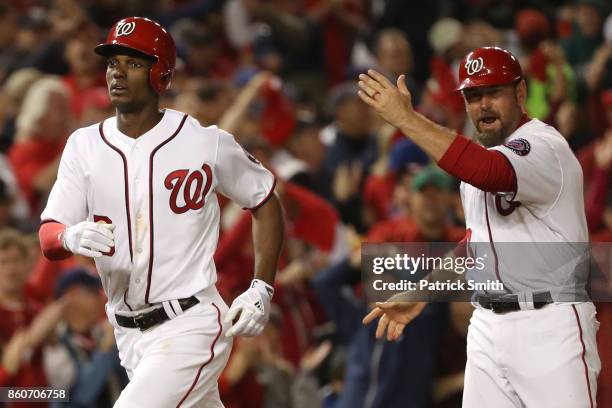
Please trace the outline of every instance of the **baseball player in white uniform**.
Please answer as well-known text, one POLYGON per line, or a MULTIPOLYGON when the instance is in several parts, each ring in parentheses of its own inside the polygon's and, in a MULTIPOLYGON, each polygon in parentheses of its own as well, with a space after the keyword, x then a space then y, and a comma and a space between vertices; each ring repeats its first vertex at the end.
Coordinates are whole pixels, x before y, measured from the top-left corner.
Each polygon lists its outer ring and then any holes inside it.
MULTIPOLYGON (((383 118, 406 134, 423 149, 445 170, 461 180, 461 196, 465 214, 469 248, 487 245, 491 254, 485 273, 504 284, 502 293, 476 292, 472 299, 475 309, 469 326, 463 402, 463 407, 594 407, 596 403, 596 387, 600 364, 596 344, 597 320, 594 306, 585 293, 586 278, 578 272, 577 264, 559 262, 558 256, 574 259, 570 254, 580 257, 579 246, 586 247, 588 236, 584 212, 582 171, 578 162, 562 135, 553 128, 535 119, 530 120, 525 113, 526 86, 520 65, 512 53, 497 47, 482 47, 465 56, 459 69, 459 90, 463 93, 467 112, 476 127, 478 144, 451 130, 441 127, 414 111, 409 93, 401 75, 396 86, 374 70, 360 76, 360 97, 383 118), (538 243, 553 243, 552 250, 537 251, 538 243)), ((396 340, 406 325, 423 310, 424 303, 417 301, 401 302, 408 294, 400 294, 390 301, 380 303, 363 319, 366 324, 378 318, 377 336, 396 340)))
POLYGON ((131 17, 119 21, 111 30, 105 42, 94 49, 107 59, 106 76, 111 100, 116 109, 116 116, 97 124, 75 131, 68 140, 62 157, 57 179, 41 217, 40 237, 43 251, 49 258, 60 259, 74 253, 94 258, 108 298, 106 313, 114 327, 121 361, 130 379, 114 407, 222 407, 217 386, 217 381, 229 357, 233 335, 255 336, 261 332, 268 319, 274 278, 284 230, 280 202, 274 193, 275 177, 238 144, 231 135, 214 126, 204 128, 191 116, 169 109, 159 111, 159 94, 169 87, 175 64, 176 51, 173 39, 159 24, 145 18, 131 17), (219 232, 219 208, 215 192, 227 196, 246 209, 251 209, 254 221, 255 276, 248 290, 234 300, 229 310, 215 288, 216 272, 213 259, 219 232))

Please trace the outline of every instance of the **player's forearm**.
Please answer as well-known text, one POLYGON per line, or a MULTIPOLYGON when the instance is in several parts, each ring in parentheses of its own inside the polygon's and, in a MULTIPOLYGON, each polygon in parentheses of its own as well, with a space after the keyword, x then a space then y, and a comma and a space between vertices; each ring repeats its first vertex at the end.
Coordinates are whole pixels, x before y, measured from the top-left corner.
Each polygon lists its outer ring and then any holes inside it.
POLYGON ((255 253, 255 278, 262 280, 273 286, 277 268, 278 260, 282 246, 284 237, 284 223, 281 203, 275 192, 265 204, 253 212, 253 237, 255 253))

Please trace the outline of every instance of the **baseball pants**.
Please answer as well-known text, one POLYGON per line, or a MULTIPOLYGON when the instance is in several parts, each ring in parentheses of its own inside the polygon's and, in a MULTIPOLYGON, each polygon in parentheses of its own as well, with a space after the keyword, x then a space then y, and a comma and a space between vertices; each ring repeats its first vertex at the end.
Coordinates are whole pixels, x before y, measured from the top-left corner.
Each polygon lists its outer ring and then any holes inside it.
POLYGON ((145 331, 117 326, 111 310, 107 310, 107 315, 115 328, 115 335, 122 366, 125 367, 130 381, 115 403, 114 408, 139 408, 200 407, 213 408, 222 407, 217 385, 217 381, 229 358, 232 342, 231 338, 225 337, 226 328, 222 323, 228 308, 214 286, 196 295, 201 302, 174 318, 145 331))
POLYGON ((467 356, 463 400, 463 408, 513 408, 518 407, 591 408, 596 406, 597 379, 601 366, 596 343, 596 334, 599 326, 594 305, 590 303, 553 304, 537 310, 528 310, 499 314, 477 306, 470 321, 467 344, 467 356))

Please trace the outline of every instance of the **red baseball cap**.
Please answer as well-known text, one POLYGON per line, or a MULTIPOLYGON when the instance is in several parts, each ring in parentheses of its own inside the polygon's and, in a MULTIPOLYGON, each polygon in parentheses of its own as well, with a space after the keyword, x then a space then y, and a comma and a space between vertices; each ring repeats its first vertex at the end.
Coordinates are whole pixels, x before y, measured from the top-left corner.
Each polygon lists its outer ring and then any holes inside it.
POLYGON ((459 68, 459 85, 456 90, 461 90, 474 87, 500 85, 508 84, 523 78, 523 73, 521 67, 515 56, 508 51, 498 47, 481 47, 467 54, 463 59, 459 68))

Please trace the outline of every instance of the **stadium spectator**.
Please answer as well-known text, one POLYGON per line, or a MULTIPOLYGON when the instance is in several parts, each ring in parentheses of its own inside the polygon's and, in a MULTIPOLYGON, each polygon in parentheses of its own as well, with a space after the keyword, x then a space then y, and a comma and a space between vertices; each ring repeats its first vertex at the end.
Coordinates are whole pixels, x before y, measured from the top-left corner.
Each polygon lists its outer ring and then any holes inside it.
POLYGON ((31 209, 32 215, 39 213, 41 204, 50 191, 56 177, 60 156, 71 128, 71 117, 69 109, 69 98, 65 87, 59 79, 52 77, 44 77, 33 84, 26 95, 22 108, 17 118, 17 131, 14 144, 9 151, 9 158, 16 175, 19 187, 25 196, 31 209))
MULTIPOLYGON (((373 327, 361 326, 361 319, 367 307, 364 300, 360 298, 355 290, 360 278, 359 257, 354 255, 321 271, 312 278, 312 284, 327 315, 336 325, 339 338, 348 347, 347 368, 344 390, 339 399, 337 407, 383 406, 388 407, 424 407, 428 405, 436 362, 437 347, 448 318, 448 305, 434 304, 426 311, 423 319, 413 322, 417 325, 414 331, 406 331, 398 343, 376 342, 373 327), (376 378, 369 377, 369 373, 375 369, 381 374, 376 378), (418 369, 408 371, 402 361, 410 362, 410 366, 418 369), (425 343, 422 336, 428 339, 425 343)), ((450 187, 450 178, 434 167, 427 167, 417 173, 410 183, 411 218, 389 222, 385 221, 374 226, 364 241, 373 243, 394 242, 457 242, 463 235, 463 231, 449 227, 448 218, 449 200, 444 198, 450 187)))
POLYGON ((42 76, 41 72, 33 68, 24 68, 14 72, 7 78, 0 95, 3 101, 2 108, 0 106, 2 130, 0 136, 0 148, 5 153, 12 144, 16 129, 16 117, 20 112, 24 98, 30 86, 42 76))
MULTIPOLYGON (((2 346, 2 364, 0 368, 0 385, 7 387, 44 387, 48 385, 43 366, 42 347, 56 327, 67 304, 62 300, 51 304, 46 307, 33 300, 26 286, 26 281, 30 271, 28 267, 28 250, 20 233, 9 229, 5 229, 0 232, 0 313, 3 317, 0 321, 0 342, 2 346)), ((29 404, 22 402, 7 404, 8 407, 17 408, 29 406, 29 404)))
POLYGON ((526 104, 527 112, 530 117, 538 118, 548 123, 552 122, 562 102, 575 100, 574 72, 566 61, 563 50, 553 42, 549 41, 551 29, 549 20, 545 14, 534 9, 524 9, 517 14, 515 24, 525 61, 523 65, 529 92, 526 104))
POLYGON ((573 68, 580 79, 586 79, 585 70, 586 65, 602 42, 602 28, 603 16, 607 15, 609 6, 604 0, 579 0, 576 5, 574 26, 571 36, 562 40, 561 43, 568 61, 573 68))
POLYGON ((99 40, 95 30, 93 33, 83 32, 79 36, 71 38, 67 41, 64 55, 70 70, 63 78, 70 95, 70 103, 72 114, 76 119, 80 119, 86 109, 90 93, 99 87, 106 89, 106 83, 103 66, 103 60, 98 56, 91 53, 91 49, 97 44, 99 40))
POLYGON ((365 227, 362 221, 362 205, 360 191, 363 186, 364 180, 377 157, 377 142, 371 131, 371 113, 368 107, 356 97, 356 85, 352 83, 345 83, 338 86, 331 91, 329 99, 330 111, 334 116, 335 120, 333 125, 329 127, 325 136, 324 143, 328 144, 327 154, 323 166, 323 177, 329 181, 326 197, 333 202, 341 215, 342 221, 353 226, 359 231, 363 231, 365 227))
POLYGON ((412 75, 415 64, 411 45, 402 30, 387 28, 380 31, 375 39, 374 50, 377 65, 381 73, 389 78, 396 78, 402 74, 406 76, 406 85, 410 90, 415 99, 415 105, 419 105, 421 91, 412 75))
POLYGON ((113 327, 105 320, 103 311, 105 299, 99 277, 84 269, 77 268, 67 272, 58 280, 55 289, 55 298, 65 298, 67 303, 62 321, 58 328, 55 342, 45 349, 44 365, 50 387, 68 390, 70 397, 70 406, 75 408, 82 407, 102 408, 111 406, 127 382, 125 372, 120 366, 116 348, 113 327))

